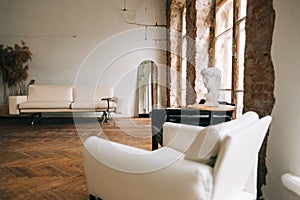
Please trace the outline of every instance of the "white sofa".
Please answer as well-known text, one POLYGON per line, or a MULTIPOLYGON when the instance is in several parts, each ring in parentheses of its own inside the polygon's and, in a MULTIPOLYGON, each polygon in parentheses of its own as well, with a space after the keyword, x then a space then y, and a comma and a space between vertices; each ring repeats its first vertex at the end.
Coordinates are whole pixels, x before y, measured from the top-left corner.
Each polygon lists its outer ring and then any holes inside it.
POLYGON ((89 193, 91 199, 117 200, 121 199, 140 200, 150 200, 154 199, 159 200, 228 200, 252 200, 256 199, 256 188, 258 153, 271 121, 271 117, 269 116, 259 119, 257 114, 253 112, 248 112, 238 119, 212 126, 206 128, 188 125, 178 124, 168 122, 164 124, 163 130, 164 138, 164 146, 157 150, 151 152, 144 150, 112 142, 93 136, 87 139, 84 144, 83 158, 89 193), (216 157, 215 164, 210 162, 215 157, 216 157))
POLYGON ((117 113, 121 112, 122 101, 114 96, 114 90, 112 86, 99 86, 95 87, 81 86, 74 86, 52 85, 29 85, 28 92, 28 96, 9 96, 9 113, 13 115, 18 115, 24 113, 49 113, 72 112, 102 112, 113 111, 117 113), (103 98, 108 98, 111 100, 103 100, 103 98), (107 107, 109 102, 109 108, 107 107))

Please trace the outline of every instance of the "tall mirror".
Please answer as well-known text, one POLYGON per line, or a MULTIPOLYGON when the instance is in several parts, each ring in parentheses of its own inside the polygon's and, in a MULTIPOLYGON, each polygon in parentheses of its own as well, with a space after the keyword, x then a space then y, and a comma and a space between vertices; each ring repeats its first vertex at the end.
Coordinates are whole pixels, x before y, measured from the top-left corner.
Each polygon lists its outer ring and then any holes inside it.
POLYGON ((138 67, 138 113, 139 117, 149 117, 149 114, 152 110, 155 105, 157 105, 157 97, 158 99, 157 90, 157 66, 153 61, 147 60, 148 61, 143 61, 138 67))

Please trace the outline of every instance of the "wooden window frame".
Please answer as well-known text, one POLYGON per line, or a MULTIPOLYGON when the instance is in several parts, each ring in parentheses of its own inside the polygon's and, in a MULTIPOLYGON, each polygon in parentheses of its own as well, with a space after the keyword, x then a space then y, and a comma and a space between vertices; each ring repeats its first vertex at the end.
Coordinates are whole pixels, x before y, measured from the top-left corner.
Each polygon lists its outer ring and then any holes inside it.
MULTIPOLYGON (((239 26, 242 22, 245 22, 246 18, 245 16, 239 19, 239 10, 241 5, 241 0, 232 0, 233 12, 233 19, 232 27, 230 27, 225 30, 217 35, 215 32, 214 45, 215 47, 217 38, 227 33, 229 32, 227 31, 232 31, 232 48, 231 65, 232 69, 231 80, 231 88, 224 88, 220 90, 223 91, 227 91, 227 92, 231 91, 231 102, 236 104, 237 106, 238 94, 236 94, 241 92, 244 93, 244 89, 239 89, 239 72, 240 68, 238 64, 238 57, 240 49, 239 48, 240 35, 238 30, 239 26)), ((229 0, 217 0, 216 3, 215 12, 215 16, 217 16, 217 14, 218 10, 229 0)), ((217 17, 214 24, 215 28, 216 27, 217 21, 217 17)), ((214 54, 216 60, 216 54, 214 54)))

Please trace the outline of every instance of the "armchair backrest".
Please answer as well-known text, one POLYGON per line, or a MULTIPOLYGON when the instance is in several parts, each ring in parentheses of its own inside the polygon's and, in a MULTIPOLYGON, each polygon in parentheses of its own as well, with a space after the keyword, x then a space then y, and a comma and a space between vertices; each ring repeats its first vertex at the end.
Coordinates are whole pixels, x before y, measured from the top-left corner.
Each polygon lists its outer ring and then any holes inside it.
MULTIPOLYGON (((201 131, 204 127, 189 125, 166 122, 163 126, 163 146, 167 146, 175 149, 179 151, 184 153, 193 141, 201 131)), ((224 138, 227 135, 229 135, 239 129, 242 129, 247 127, 255 121, 259 119, 257 113, 250 111, 241 116, 240 118, 227 122, 211 126, 220 132, 220 139, 224 138)))
POLYGON ((191 125, 181 124, 169 122, 165 122, 163 126, 163 146, 167 146, 183 153, 184 153, 191 144, 196 137, 201 131, 205 127, 191 125))
MULTIPOLYGON (((259 150, 267 132, 269 126, 272 118, 269 116, 267 116, 254 122, 246 128, 240 129, 228 135, 226 135, 220 149, 217 160, 214 167, 214 185, 213 200, 226 199, 241 199, 240 197, 245 189, 249 179, 249 176, 252 175, 256 180, 256 172, 254 175, 252 172, 253 167, 257 164, 259 150)), ((256 190, 253 190, 253 195, 256 195, 256 190)))
POLYGON ((226 122, 215 125, 212 125, 212 127, 216 129, 220 132, 221 136, 219 137, 223 138, 226 136, 236 132, 237 130, 241 130, 250 126, 251 124, 259 119, 259 117, 257 113, 252 111, 248 111, 250 112, 245 113, 240 117, 231 121, 226 122))

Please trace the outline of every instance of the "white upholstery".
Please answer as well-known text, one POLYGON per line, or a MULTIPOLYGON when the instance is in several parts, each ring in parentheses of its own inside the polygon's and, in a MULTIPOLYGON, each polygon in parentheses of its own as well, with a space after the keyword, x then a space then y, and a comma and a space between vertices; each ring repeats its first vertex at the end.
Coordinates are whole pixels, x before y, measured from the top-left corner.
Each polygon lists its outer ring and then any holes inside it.
POLYGON ((73 87, 71 86, 51 85, 30 85, 28 90, 28 102, 35 102, 44 101, 48 102, 53 101, 72 102, 73 100, 73 87))
POLYGON ((210 166, 184 159, 182 153, 167 147, 153 152, 141 151, 135 148, 131 148, 95 137, 91 137, 85 142, 84 157, 84 162, 86 173, 89 192, 104 199, 111 200, 125 199, 136 200, 148 200, 157 199, 166 200, 170 199, 175 200, 180 200, 199 199, 198 196, 203 195, 203 199, 210 199, 213 181, 212 176, 212 169, 210 166), (133 173, 133 169, 138 170, 133 173), (109 146, 107 143, 111 143, 109 146))
POLYGON ((101 101, 102 98, 112 98, 114 90, 112 86, 103 86, 95 88, 96 87, 82 86, 75 86, 74 89, 74 102, 88 102, 97 101, 101 101))
POLYGON ((252 111, 249 111, 241 116, 241 117, 231 121, 225 123, 221 123, 216 125, 211 126, 213 127, 221 132, 221 138, 223 138, 227 135, 231 135, 229 134, 234 133, 239 129, 240 129, 244 127, 248 127, 251 124, 259 119, 259 118, 258 114, 252 111))
POLYGON ((58 101, 43 101, 39 102, 30 101, 26 102, 23 102, 19 104, 19 108, 22 109, 30 108, 28 109, 43 108, 49 109, 56 108, 64 108, 69 109, 70 107, 70 102, 58 101))
POLYGON ((191 125, 179 124, 165 123, 163 127, 163 146, 171 147, 179 151, 187 153, 186 158, 193 160, 198 160, 207 163, 211 162, 210 158, 214 156, 218 151, 220 147, 220 142, 225 136, 230 134, 241 128, 246 127, 255 121, 259 118, 256 112, 247 112, 238 119, 216 125, 210 126, 205 128, 203 127, 196 127, 191 125))
MULTIPOLYGON (((32 114, 33 113, 66 113, 75 112, 78 110, 72 110, 69 108, 29 108, 27 109, 22 109, 21 112, 24 113, 32 114)), ((90 111, 91 110, 86 110, 86 112, 90 111)), ((82 112, 81 110, 80 112, 82 112)))
MULTIPOLYGON (((196 136, 197 133, 203 129, 205 128, 203 127, 197 127, 197 129, 193 128, 194 126, 182 124, 173 124, 170 128, 164 126, 169 126, 168 125, 168 123, 165 123, 163 128, 163 146, 169 146, 173 147, 177 145, 183 146, 185 147, 177 150, 179 150, 183 152, 185 152, 196 136), (191 131, 187 130, 191 129, 191 131)), ((255 121, 259 118, 257 114, 257 113, 250 111, 241 116, 240 118, 227 122, 215 125, 210 126, 213 127, 220 132, 220 134, 221 140, 226 135, 230 134, 230 133, 235 131, 240 128, 245 127, 246 127, 255 121)))
MULTIPOLYGON (((108 101, 103 100, 102 101, 92 102, 73 102, 71 106, 72 109, 102 109, 106 110, 108 105, 107 102, 108 101)), ((109 104, 110 108, 116 108, 116 103, 114 102, 110 102, 109 104)))
POLYGON ((182 124, 167 122, 163 124, 163 146, 167 146, 176 150, 185 153, 188 148, 191 144, 195 138, 204 128, 204 127, 182 124))
POLYGON ((258 156, 258 152, 265 136, 271 120, 270 115, 259 120, 256 113, 250 112, 245 114, 242 118, 228 122, 218 126, 212 126, 216 129, 222 127, 218 132, 220 132, 220 147, 215 165, 212 167, 201 162, 189 160, 184 158, 188 146, 193 143, 193 139, 203 139, 203 137, 196 137, 204 131, 202 127, 169 123, 166 123, 163 128, 164 137, 171 132, 173 137, 167 139, 167 145, 153 152, 149 152, 132 147, 111 142, 95 137, 88 138, 84 144, 83 158, 89 192, 94 195, 106 200, 124 199, 137 200, 144 199, 171 200, 192 200, 196 199, 207 200, 248 200, 252 200, 256 198, 256 173, 258 156))
POLYGON ((195 138, 194 140, 186 152, 185 158, 191 160, 198 161, 207 164, 213 164, 214 162, 215 157, 216 157, 220 147, 220 132, 216 129, 210 126, 201 131, 195 138))
POLYGON ((13 115, 19 115, 20 113, 20 112, 18 107, 19 103, 26 102, 27 100, 27 96, 9 96, 9 113, 13 115))
POLYGON ((247 192, 253 195, 253 199, 257 198, 256 197, 256 191, 253 191, 253 188, 246 188, 247 182, 249 177, 252 173, 253 165, 257 164, 258 155, 261 145, 266 134, 269 126, 271 122, 271 116, 267 116, 254 122, 246 128, 241 129, 229 135, 225 136, 225 138, 217 159, 216 163, 214 167, 214 189, 213 200, 217 200, 226 197, 226 199, 240 199, 241 192, 247 192))

